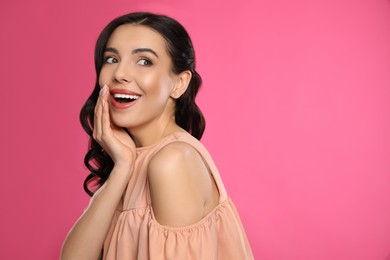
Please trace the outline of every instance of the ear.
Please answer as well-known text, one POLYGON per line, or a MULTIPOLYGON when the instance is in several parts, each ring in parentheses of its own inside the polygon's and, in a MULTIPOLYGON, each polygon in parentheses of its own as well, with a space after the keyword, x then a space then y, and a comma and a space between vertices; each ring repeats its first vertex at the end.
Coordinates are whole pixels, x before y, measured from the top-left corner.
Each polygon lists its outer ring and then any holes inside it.
POLYGON ((192 76, 192 75, 191 71, 187 70, 182 72, 177 76, 177 79, 174 88, 173 88, 170 96, 174 99, 178 99, 180 96, 184 94, 187 89, 192 76))

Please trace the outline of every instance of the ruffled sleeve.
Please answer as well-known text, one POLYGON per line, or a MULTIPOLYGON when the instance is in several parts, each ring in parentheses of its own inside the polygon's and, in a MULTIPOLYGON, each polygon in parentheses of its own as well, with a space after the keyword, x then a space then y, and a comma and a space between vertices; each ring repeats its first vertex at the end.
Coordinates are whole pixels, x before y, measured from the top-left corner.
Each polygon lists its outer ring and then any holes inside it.
POLYGON ((161 225, 156 221, 151 210, 151 219, 149 223, 149 254, 150 259, 159 259, 163 260, 174 259, 199 260, 230 260, 245 260, 254 259, 238 214, 234 205, 229 198, 219 205, 200 221, 192 225, 184 227, 169 227, 161 225))

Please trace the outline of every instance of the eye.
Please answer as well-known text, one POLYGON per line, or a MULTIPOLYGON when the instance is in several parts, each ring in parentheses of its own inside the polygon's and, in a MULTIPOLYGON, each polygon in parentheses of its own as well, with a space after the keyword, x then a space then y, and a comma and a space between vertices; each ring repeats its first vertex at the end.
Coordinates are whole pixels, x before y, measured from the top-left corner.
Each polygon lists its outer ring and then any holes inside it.
POLYGON ((150 66, 154 64, 149 60, 149 59, 143 58, 141 59, 136 63, 143 66, 150 66))
POLYGON ((110 64, 119 62, 118 61, 116 58, 112 57, 106 57, 104 60, 104 62, 110 64))

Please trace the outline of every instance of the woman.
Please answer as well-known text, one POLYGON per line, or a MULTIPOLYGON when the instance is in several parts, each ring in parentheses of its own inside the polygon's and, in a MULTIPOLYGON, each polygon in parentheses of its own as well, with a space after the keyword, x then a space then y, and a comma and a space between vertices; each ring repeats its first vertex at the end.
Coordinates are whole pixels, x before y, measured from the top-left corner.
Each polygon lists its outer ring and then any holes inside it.
POLYGON ((95 52, 95 65, 97 73, 97 82, 93 91, 82 109, 80 116, 83 127, 91 138, 88 152, 85 158, 85 164, 91 172, 83 185, 92 198, 88 207, 67 236, 61 254, 61 259, 158 259, 254 259, 235 207, 227 195, 217 169, 208 153, 199 141, 204 131, 205 121, 195 102, 195 98, 201 83, 201 78, 195 70, 195 57, 191 41, 186 31, 177 21, 165 16, 148 13, 131 13, 113 20, 103 31, 97 41, 95 52))

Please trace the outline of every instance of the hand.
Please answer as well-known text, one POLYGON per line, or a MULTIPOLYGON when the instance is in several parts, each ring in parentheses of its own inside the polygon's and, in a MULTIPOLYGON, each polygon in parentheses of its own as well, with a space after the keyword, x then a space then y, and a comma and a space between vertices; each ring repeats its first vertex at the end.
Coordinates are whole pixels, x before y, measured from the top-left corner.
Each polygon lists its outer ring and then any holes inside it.
POLYGON ((115 165, 119 164, 124 165, 131 167, 135 160, 136 155, 135 146, 134 142, 127 132, 123 129, 113 124, 110 119, 109 110, 108 100, 109 94, 109 90, 106 85, 102 87, 95 107, 94 118, 94 126, 93 137, 102 147, 110 156, 113 161, 114 161, 115 165))

